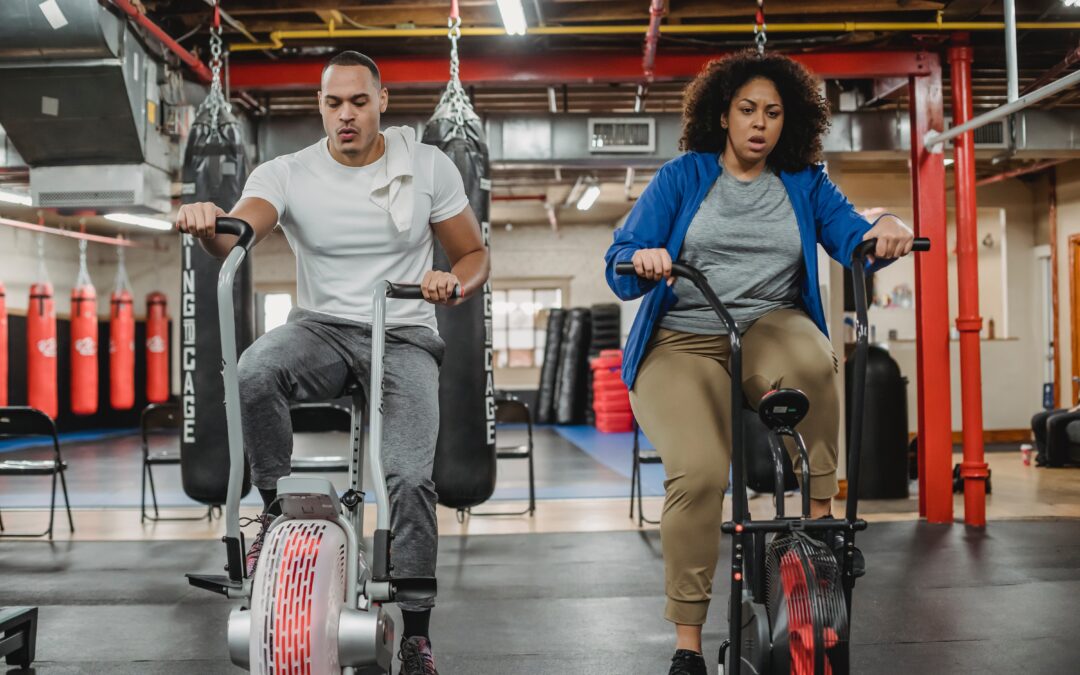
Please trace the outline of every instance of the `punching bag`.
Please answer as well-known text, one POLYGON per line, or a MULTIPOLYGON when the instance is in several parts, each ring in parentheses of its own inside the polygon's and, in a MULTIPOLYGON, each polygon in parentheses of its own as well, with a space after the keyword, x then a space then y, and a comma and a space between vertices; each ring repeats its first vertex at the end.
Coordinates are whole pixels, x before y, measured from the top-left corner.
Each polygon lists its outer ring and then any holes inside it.
MULTIPOLYGON (((454 307, 436 305, 439 332, 447 346, 440 373, 440 428, 434 463, 433 478, 440 503, 451 508, 464 509, 480 504, 490 498, 494 490, 496 477, 494 385, 493 381, 491 291, 490 282, 485 284, 481 293, 454 307)), ((481 226, 484 243, 489 247, 490 165, 483 125, 456 82, 452 82, 424 131, 423 141, 439 148, 451 158, 461 173, 469 202, 481 226)), ((447 271, 451 268, 447 255, 436 242, 434 264, 436 269, 447 271)))
POLYGON ((96 304, 96 292, 92 285, 76 286, 72 291, 70 328, 71 410, 74 415, 92 415, 98 411, 98 326, 96 304))
MULTIPOLYGON (((208 504, 225 504, 230 461, 228 451, 216 290, 221 261, 207 254, 191 235, 183 235, 181 253, 181 312, 180 339, 182 428, 181 433, 181 474, 184 491, 192 499, 208 504)), ((240 198, 248 171, 242 132, 226 101, 212 91, 198 110, 187 141, 182 169, 182 203, 211 202, 228 212, 240 198)), ((254 302, 249 254, 238 270, 234 282, 233 300, 236 313, 236 334, 238 355, 252 342, 254 331, 254 302)), ((245 471, 243 495, 250 491, 250 478, 245 471)))
POLYGON ((0 281, 0 406, 8 406, 8 327, 6 303, 6 293, 4 284, 0 281))
POLYGON ((55 419, 58 413, 57 374, 57 329, 52 284, 46 281, 33 284, 30 289, 30 299, 27 315, 27 401, 29 406, 39 410, 55 419))
POLYGON ((135 359, 134 348, 134 327, 133 300, 131 292, 126 289, 118 289, 113 292, 110 299, 110 342, 109 347, 110 357, 110 404, 114 410, 130 410, 134 405, 134 363, 135 359))
POLYGON ((566 317, 566 311, 562 309, 550 309, 546 331, 544 359, 541 369, 539 389, 537 399, 537 408, 535 414, 535 422, 539 424, 548 424, 554 422, 555 417, 554 412, 556 386, 563 331, 566 317))
POLYGON ((78 415, 92 415, 98 411, 98 328, 96 292, 88 273, 86 263, 86 241, 82 239, 79 243, 80 253, 80 268, 71 296, 70 325, 70 401, 72 413, 78 415))
POLYGON ((162 403, 167 401, 169 397, 169 340, 166 296, 159 292, 151 292, 146 299, 146 396, 149 403, 162 403))

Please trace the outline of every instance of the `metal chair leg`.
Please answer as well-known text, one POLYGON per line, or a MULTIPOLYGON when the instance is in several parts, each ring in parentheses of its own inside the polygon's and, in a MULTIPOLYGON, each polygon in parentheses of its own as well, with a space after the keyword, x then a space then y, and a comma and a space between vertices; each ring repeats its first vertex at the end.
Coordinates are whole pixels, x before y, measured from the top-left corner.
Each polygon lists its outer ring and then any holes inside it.
POLYGON ((144 461, 142 464, 140 512, 140 522, 144 523, 147 517, 145 505, 147 476, 148 464, 144 461))
POLYGON ((147 464, 146 469, 149 480, 153 509, 154 507, 154 518, 156 519, 160 518, 158 503, 156 497, 156 488, 152 474, 152 465, 147 464))
POLYGON ((51 542, 52 538, 55 509, 56 487, 57 480, 56 473, 52 473, 52 484, 50 508, 50 512, 49 523, 47 531, 48 537, 51 542))
POLYGON ((529 513, 530 517, 534 515, 536 508, 535 481, 534 478, 534 469, 533 454, 531 450, 528 457, 529 477, 530 500, 529 503, 529 513))
POLYGON ((61 486, 64 498, 66 510, 69 522, 69 529, 71 533, 74 533, 74 527, 68 492, 66 484, 65 470, 62 469, 59 473, 60 477, 61 486))

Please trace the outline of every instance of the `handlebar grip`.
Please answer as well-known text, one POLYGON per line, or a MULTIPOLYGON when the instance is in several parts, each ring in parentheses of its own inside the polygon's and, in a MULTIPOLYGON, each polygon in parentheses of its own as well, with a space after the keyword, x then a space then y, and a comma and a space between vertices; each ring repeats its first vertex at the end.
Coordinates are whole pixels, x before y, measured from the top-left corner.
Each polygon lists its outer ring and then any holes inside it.
MULTIPOLYGON (((864 258, 875 250, 877 242, 877 238, 873 238, 860 242, 856 247, 851 258, 855 260, 860 260, 864 258)), ((923 237, 914 238, 912 252, 920 252, 929 251, 931 246, 931 239, 923 237)))
POLYGON ((615 268, 616 275, 636 275, 636 270, 634 264, 631 262, 622 262, 620 263, 616 263, 615 268))
POLYGON ((223 234, 234 235, 239 238, 235 245, 237 247, 242 247, 245 251, 249 251, 254 242, 255 236, 255 231, 246 221, 232 217, 225 216, 216 218, 215 231, 216 234, 223 234))
MULTIPOLYGON (((387 297, 397 299, 424 299, 420 284, 398 284, 387 282, 388 287, 387 292, 387 297)), ((461 298, 461 286, 459 285, 454 288, 451 297, 455 299, 461 298)))

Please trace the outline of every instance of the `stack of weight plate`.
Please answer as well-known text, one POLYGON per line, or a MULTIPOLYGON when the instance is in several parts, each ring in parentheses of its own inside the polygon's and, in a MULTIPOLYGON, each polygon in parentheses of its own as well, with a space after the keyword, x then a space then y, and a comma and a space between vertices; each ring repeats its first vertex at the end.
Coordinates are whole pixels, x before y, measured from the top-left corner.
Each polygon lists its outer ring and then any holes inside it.
MULTIPOLYGON (((605 350, 618 350, 621 345, 621 322, 620 305, 612 303, 591 305, 592 331, 588 357, 593 358, 605 350)), ((586 420, 587 424, 595 424, 594 405, 594 390, 590 383, 588 394, 586 420)))
POLYGON ((633 417, 627 388, 621 378, 622 350, 602 350, 598 356, 590 360, 593 383, 591 389, 593 401, 592 408, 595 418, 595 425, 598 430, 605 433, 628 432, 632 430, 633 417))

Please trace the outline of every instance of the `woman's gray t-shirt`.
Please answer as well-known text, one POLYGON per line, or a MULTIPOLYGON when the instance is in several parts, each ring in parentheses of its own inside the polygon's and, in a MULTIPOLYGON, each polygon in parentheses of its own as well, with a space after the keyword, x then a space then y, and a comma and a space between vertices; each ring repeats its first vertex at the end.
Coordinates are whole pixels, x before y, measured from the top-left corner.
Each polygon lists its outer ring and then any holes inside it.
MULTIPOLYGON (((695 214, 688 231, 678 260, 703 272, 712 288, 743 330, 757 319, 774 310, 793 307, 799 294, 799 282, 802 271, 802 246, 796 217, 783 183, 773 171, 766 169, 749 182, 740 181, 723 170, 695 214)), ((678 302, 660 321, 661 327, 682 332, 716 335, 727 332, 700 292, 687 279, 679 279, 675 285, 678 302)))

